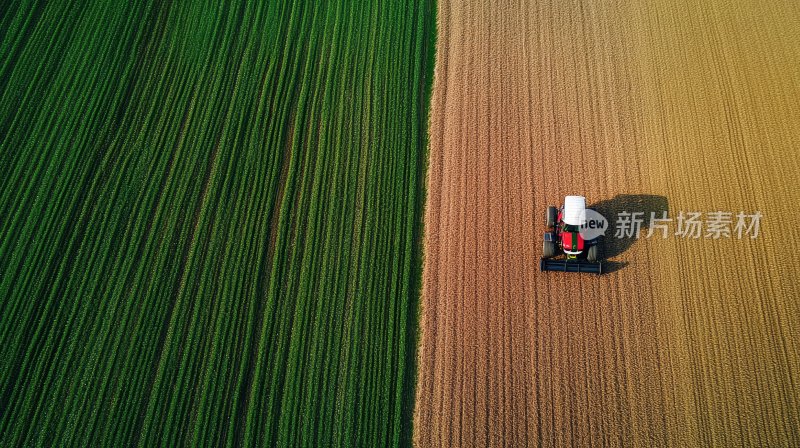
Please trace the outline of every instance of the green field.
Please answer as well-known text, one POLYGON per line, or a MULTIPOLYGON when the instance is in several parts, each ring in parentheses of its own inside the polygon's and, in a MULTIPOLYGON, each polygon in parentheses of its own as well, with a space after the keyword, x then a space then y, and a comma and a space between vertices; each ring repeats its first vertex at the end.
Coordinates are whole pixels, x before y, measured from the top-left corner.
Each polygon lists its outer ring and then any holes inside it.
POLYGON ((434 6, 429 2, 252 2, 233 5, 196 2, 18 1, 0 7, 0 446, 193 445, 376 446, 405 444, 410 438, 414 388, 421 221, 426 153, 426 119, 434 35, 434 6))

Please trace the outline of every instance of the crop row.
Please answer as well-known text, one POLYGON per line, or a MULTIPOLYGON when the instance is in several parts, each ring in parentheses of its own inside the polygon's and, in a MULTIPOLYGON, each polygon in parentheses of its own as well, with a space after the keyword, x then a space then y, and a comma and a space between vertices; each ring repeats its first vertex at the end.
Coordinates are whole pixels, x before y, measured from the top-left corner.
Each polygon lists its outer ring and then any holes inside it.
POLYGON ((425 167, 427 91, 431 67, 433 5, 425 2, 353 5, 348 1, 165 4, 148 0, 79 3, 19 1, 0 10, 0 289, 0 445, 233 445, 380 446, 408 442, 413 404, 416 317, 420 261, 418 242, 425 167))

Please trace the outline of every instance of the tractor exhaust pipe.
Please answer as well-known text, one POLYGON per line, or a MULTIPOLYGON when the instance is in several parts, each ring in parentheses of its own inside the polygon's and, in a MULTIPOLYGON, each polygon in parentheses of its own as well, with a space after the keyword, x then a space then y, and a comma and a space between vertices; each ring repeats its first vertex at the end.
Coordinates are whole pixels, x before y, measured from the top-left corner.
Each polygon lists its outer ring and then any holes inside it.
POLYGON ((555 260, 542 258, 540 262, 540 271, 544 272, 547 271, 572 272, 583 273, 602 274, 602 262, 591 262, 583 260, 555 260))

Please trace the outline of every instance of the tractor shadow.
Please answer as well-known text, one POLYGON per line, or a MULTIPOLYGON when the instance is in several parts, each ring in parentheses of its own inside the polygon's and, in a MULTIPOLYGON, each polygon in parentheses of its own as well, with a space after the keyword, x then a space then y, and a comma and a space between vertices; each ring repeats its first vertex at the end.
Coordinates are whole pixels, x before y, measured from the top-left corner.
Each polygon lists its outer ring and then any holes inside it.
MULTIPOLYGON (((619 214, 623 212, 634 213, 642 212, 639 238, 645 238, 649 230, 653 214, 659 219, 665 212, 669 213, 667 197, 658 195, 634 194, 618 195, 611 199, 605 200, 592 204, 589 208, 593 209, 605 217, 608 221, 608 229, 605 234, 604 245, 605 258, 610 259, 621 255, 633 245, 637 239, 636 237, 619 238, 615 236, 619 214)), ((604 268, 605 272, 613 272, 624 267, 629 263, 622 261, 604 261, 604 268)))

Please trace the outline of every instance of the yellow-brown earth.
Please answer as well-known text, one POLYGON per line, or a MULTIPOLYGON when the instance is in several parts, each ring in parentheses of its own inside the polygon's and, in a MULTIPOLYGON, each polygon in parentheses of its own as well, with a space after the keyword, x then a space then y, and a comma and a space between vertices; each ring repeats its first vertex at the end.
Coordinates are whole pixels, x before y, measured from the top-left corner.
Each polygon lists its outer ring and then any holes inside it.
POLYGON ((800 145, 800 10, 794 1, 623 2, 447 2, 439 1, 437 56, 430 125, 431 148, 426 214, 425 255, 414 441, 419 446, 561 446, 565 445, 780 446, 800 443, 800 330, 800 260, 794 210, 800 202, 798 182, 800 145), (695 239, 675 236, 677 221, 671 222, 668 235, 621 242, 609 236, 612 273, 600 276, 538 272, 546 205, 559 205, 566 194, 581 194, 607 214, 623 211, 667 211, 674 220, 682 212, 732 212, 731 237, 695 239), (734 226, 739 212, 762 214, 758 238, 737 237, 734 226))

